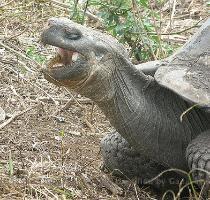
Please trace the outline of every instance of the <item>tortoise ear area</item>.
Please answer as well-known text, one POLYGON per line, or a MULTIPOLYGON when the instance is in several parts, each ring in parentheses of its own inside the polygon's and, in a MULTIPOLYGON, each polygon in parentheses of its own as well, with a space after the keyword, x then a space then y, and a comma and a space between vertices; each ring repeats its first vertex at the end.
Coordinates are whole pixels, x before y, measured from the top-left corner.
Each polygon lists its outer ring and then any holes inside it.
MULTIPOLYGON (((104 52, 99 52, 99 51, 94 54, 95 58, 101 62, 105 63, 109 61, 110 62, 110 60, 113 61, 114 59, 116 66, 121 65, 125 65, 129 66, 131 65, 131 61, 130 61, 129 57, 126 56, 115 52, 114 51, 112 52, 108 51, 104 52)), ((110 64, 110 63, 107 63, 109 64, 110 64)))

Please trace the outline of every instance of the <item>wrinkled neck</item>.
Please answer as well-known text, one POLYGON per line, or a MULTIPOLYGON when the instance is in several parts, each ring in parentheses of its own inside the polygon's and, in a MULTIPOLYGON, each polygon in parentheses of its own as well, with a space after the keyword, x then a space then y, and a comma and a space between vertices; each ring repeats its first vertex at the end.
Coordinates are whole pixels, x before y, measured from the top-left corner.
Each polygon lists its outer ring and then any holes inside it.
POLYGON ((102 65, 93 66, 93 69, 87 80, 80 87, 76 89, 77 92, 91 99, 95 102, 100 105, 106 104, 111 101, 116 101, 116 98, 124 98, 124 96, 128 96, 131 100, 139 96, 139 92, 136 95, 136 91, 140 91, 147 86, 150 82, 152 78, 145 75, 142 71, 138 70, 128 61, 125 63, 123 63, 118 60, 114 62, 106 63, 102 65))

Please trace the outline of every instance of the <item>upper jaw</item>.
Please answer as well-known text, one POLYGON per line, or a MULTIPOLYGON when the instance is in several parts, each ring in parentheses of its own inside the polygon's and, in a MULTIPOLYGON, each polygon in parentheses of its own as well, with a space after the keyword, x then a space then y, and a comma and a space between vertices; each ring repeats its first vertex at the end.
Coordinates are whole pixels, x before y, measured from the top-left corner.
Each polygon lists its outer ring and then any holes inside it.
POLYGON ((90 42, 87 36, 89 35, 88 31, 86 30, 87 28, 80 25, 68 19, 64 18, 51 18, 48 20, 48 24, 45 28, 41 35, 41 42, 44 44, 48 44, 54 46, 59 47, 66 50, 73 51, 77 52, 85 56, 87 51, 91 45, 88 43, 90 42), (83 36, 84 33, 85 35, 83 36))
POLYGON ((50 18, 48 21, 48 25, 41 35, 41 39, 42 43, 47 44, 71 51, 77 52, 88 59, 91 57, 91 53, 94 52, 94 54, 99 54, 97 53, 103 54, 107 53, 108 50, 106 44, 109 43, 104 35, 99 32, 93 30, 89 28, 85 27, 70 20, 65 18, 50 18))

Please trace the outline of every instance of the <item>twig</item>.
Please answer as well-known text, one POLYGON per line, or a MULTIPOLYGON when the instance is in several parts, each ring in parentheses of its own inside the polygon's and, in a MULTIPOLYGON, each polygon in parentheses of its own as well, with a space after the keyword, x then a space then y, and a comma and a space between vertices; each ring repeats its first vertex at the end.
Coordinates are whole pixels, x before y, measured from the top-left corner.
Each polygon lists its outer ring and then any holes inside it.
MULTIPOLYGON (((160 36, 165 35, 176 35, 180 34, 189 30, 197 27, 199 23, 207 18, 208 17, 206 17, 202 19, 197 22, 197 23, 190 27, 183 30, 182 30, 175 32, 163 33, 159 33, 159 35, 162 35, 160 36)), ((150 35, 157 35, 157 33, 155 32, 147 32, 149 36, 150 35)), ((145 34, 142 32, 132 32, 132 34, 145 34)))
POLYGON ((70 99, 62 108, 58 110, 53 113, 53 116, 56 116, 58 113, 68 109, 72 104, 73 103, 75 102, 76 103, 74 99, 70 99))
POLYGON ((194 0, 191 0, 191 1, 187 9, 189 11, 192 6, 194 2, 194 0))
POLYGON ((95 104, 96 103, 92 102, 91 112, 90 119, 91 124, 93 120, 93 113, 95 105, 95 104))
POLYGON ((84 109, 84 108, 72 94, 70 90, 68 88, 64 87, 64 88, 71 96, 73 100, 74 98, 74 100, 79 107, 83 109, 84 109))
POLYGON ((13 69, 7 66, 4 67, 12 71, 16 74, 19 76, 17 77, 19 77, 31 85, 37 88, 47 95, 50 99, 51 98, 55 105, 57 105, 57 103, 52 96, 48 94, 45 90, 38 86, 38 85, 31 83, 31 81, 26 79, 27 78, 24 78, 22 74, 19 73, 13 69))
POLYGON ((6 49, 14 53, 19 56, 31 61, 31 62, 35 63, 41 70, 42 66, 40 64, 35 61, 31 59, 25 55, 13 49, 7 45, 0 41, 0 46, 2 46, 6 49))
POLYGON ((205 18, 200 20, 196 23, 196 24, 190 27, 180 31, 169 33, 164 33, 160 35, 171 35, 180 34, 189 30, 193 28, 197 27, 198 24, 205 19, 207 18, 205 18))
POLYGON ((204 193, 205 189, 206 182, 204 182, 201 188, 200 193, 198 199, 202 199, 203 191, 204 193))
POLYGON ((5 64, 9 64, 12 65, 19 64, 23 66, 28 72, 34 73, 34 71, 28 67, 27 66, 25 63, 19 60, 15 60, 11 59, 10 61, 2 59, 0 59, 0 63, 1 62, 5 64))
POLYGON ((26 109, 26 107, 23 97, 19 94, 17 92, 15 88, 14 87, 14 86, 9 87, 11 88, 11 89, 15 96, 16 95, 20 100, 20 102, 24 109, 26 109))
POLYGON ((93 133, 95 133, 95 130, 92 124, 85 118, 84 117, 84 122, 91 131, 93 133))
POLYGON ((173 200, 177 200, 176 197, 175 193, 173 193, 175 192, 171 190, 167 190, 163 195, 161 199, 161 200, 165 200, 165 197, 169 194, 171 194, 173 196, 173 200))
POLYGON ((164 33, 167 32, 167 31, 170 26, 170 30, 172 28, 172 24, 175 12, 176 4, 176 0, 173 0, 172 11, 171 13, 169 22, 165 29, 164 33))
MULTIPOLYGON (((93 20, 98 22, 102 22, 103 20, 95 15, 87 11, 85 11, 81 9, 81 11, 85 13, 85 15, 88 15, 86 16, 93 20)), ((51 0, 52 3, 57 5, 63 8, 68 9, 69 9, 69 5, 64 3, 59 2, 55 0, 51 0)))
POLYGON ((28 30, 29 26, 26 26, 22 32, 21 30, 21 32, 11 36, 7 38, 4 38, 4 40, 10 40, 21 35, 28 30))
MULTIPOLYGON (((160 33, 160 35, 173 35, 180 34, 189 30, 193 28, 197 27, 197 26, 200 22, 204 20, 205 19, 202 19, 200 20, 194 25, 183 30, 175 32, 167 33, 160 33)), ((149 32, 149 34, 150 34, 150 33, 149 32)), ((151 32, 151 34, 152 34, 152 33, 151 32)))
MULTIPOLYGON (((45 190, 51 195, 53 196, 53 199, 55 199, 55 200, 59 200, 59 198, 57 197, 57 195, 53 194, 53 192, 51 192, 47 187, 43 186, 45 190)), ((47 195, 48 196, 48 195, 47 195)), ((48 198, 49 198, 49 197, 48 198)))
POLYGON ((89 2, 89 0, 86 0, 85 9, 84 7, 82 19, 82 24, 84 24, 85 16, 85 15, 88 11, 87 10, 89 2))
POLYGON ((168 41, 182 43, 186 43, 187 39, 188 40, 186 37, 179 35, 168 35, 170 36, 165 37, 167 36, 163 36, 162 39, 164 41, 168 41))
POLYGON ((9 2, 2 5, 0 5, 0 8, 2 8, 8 5, 14 1, 15 0, 13 0, 9 1, 9 2))
MULTIPOLYGON (((42 97, 38 97, 35 95, 30 96, 31 99, 37 99, 34 101, 38 102, 36 101, 41 101, 46 103, 50 103, 54 102, 52 100, 52 98, 43 96, 44 97, 40 96, 42 97)), ((53 97, 54 100, 59 102, 68 103, 74 104, 76 103, 74 99, 70 98, 69 100, 69 98, 65 98, 53 97)), ((77 101, 81 104, 92 104, 93 101, 87 98, 83 98, 85 99, 77 99, 77 101)))
POLYGON ((102 177, 100 177, 100 181, 103 186, 114 195, 122 195, 123 193, 123 189, 114 183, 110 180, 109 179, 106 175, 102 175, 102 177))
POLYGON ((200 104, 195 104, 193 105, 182 113, 180 117, 180 120, 182 123, 183 119, 184 115, 185 115, 194 108, 200 104))
POLYGON ((26 109, 25 110, 14 113, 11 118, 10 118, 6 121, 4 123, 0 124, 0 131, 2 129, 10 123, 16 118, 19 116, 20 116, 29 111, 36 107, 37 105, 26 109))
POLYGON ((136 196, 137 200, 140 200, 138 194, 137 190, 136 183, 134 183, 134 189, 136 196))
POLYGON ((153 178, 145 182, 145 184, 148 184, 156 180, 160 177, 164 175, 163 174, 167 173, 168 172, 177 172, 186 176, 188 176, 188 173, 186 171, 179 169, 175 168, 171 168, 163 171, 153 178))
POLYGON ((170 19, 170 29, 172 26, 172 24, 175 13, 176 5, 176 0, 173 0, 173 5, 170 19))
POLYGON ((61 107, 63 108, 59 111, 67 110, 72 104, 72 100, 70 100, 63 106, 65 107, 61 107))
POLYGON ((160 49, 161 55, 161 57, 164 57, 165 56, 164 53, 161 42, 161 36, 160 36, 156 22, 156 20, 154 14, 154 9, 150 1, 149 0, 150 7, 152 11, 152 17, 154 25, 155 31, 157 35, 157 41, 160 49))
MULTIPOLYGON (((148 41, 148 43, 143 44, 147 46, 148 46, 149 50, 150 49, 152 56, 154 60, 157 60, 156 56, 154 52, 154 50, 152 46, 151 42, 149 38, 149 36, 145 28, 144 29, 144 24, 142 20, 142 18, 143 18, 140 10, 138 6, 138 4, 136 0, 132 0, 132 10, 135 22, 139 32, 138 35, 139 36, 137 40, 142 39, 140 40, 144 41, 142 37, 142 33, 141 35, 140 31, 142 27, 142 30, 148 41), (138 15, 138 19, 135 15, 135 13, 136 11, 138 15), (139 25, 140 22, 141 28, 139 25)), ((133 47, 131 52, 132 52, 134 48, 133 47)))

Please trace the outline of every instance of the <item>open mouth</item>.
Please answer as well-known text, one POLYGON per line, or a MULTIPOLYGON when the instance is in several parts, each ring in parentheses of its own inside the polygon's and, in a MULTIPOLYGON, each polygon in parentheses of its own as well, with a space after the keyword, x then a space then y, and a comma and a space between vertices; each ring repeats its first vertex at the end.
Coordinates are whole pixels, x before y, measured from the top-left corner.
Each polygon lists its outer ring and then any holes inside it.
POLYGON ((53 69, 59 69, 65 67, 70 67, 74 65, 81 57, 82 55, 75 51, 68 50, 61 48, 58 47, 57 50, 57 52, 55 56, 51 59, 50 60, 48 64, 47 63, 48 68, 53 69))
POLYGON ((42 69, 45 79, 54 84, 60 86, 76 86, 78 82, 85 79, 85 78, 88 74, 88 68, 85 66, 88 66, 88 61, 86 57, 82 54, 74 50, 65 49, 57 46, 53 46, 57 48, 57 52, 55 56, 49 60, 49 61, 43 69, 42 69))

